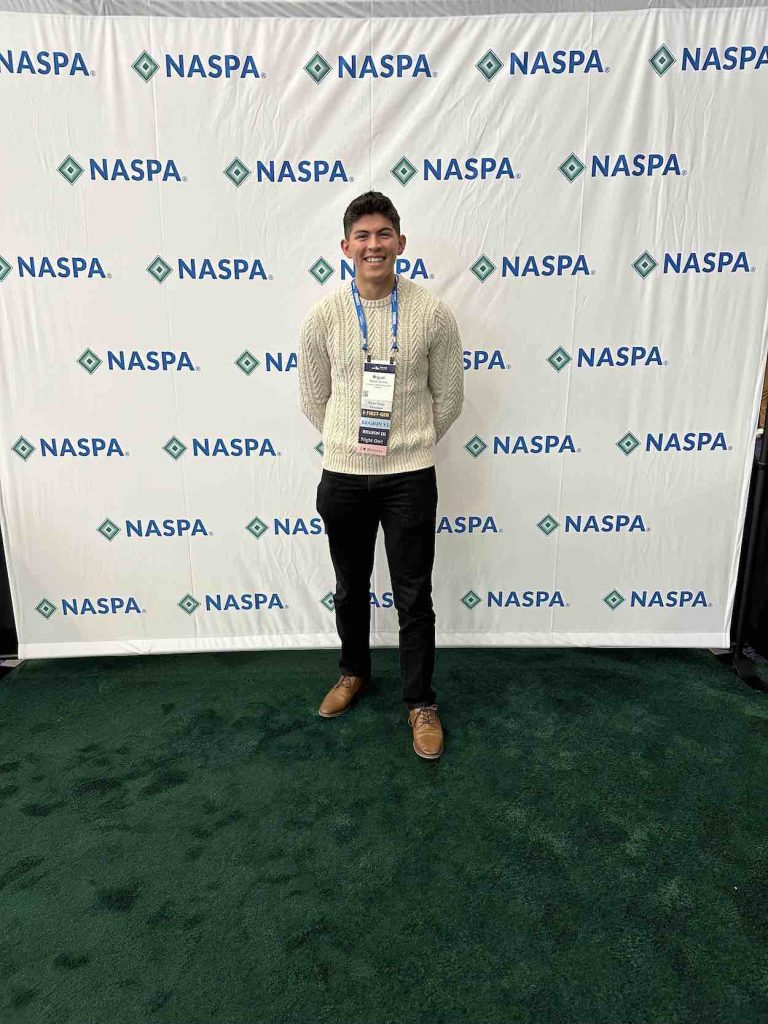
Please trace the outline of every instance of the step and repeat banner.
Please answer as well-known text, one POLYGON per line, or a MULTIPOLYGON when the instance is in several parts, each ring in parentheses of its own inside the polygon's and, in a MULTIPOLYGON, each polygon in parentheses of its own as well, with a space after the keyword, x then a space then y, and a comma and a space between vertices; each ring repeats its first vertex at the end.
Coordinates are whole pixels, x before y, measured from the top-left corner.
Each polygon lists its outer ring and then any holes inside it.
MULTIPOLYGON (((352 279, 339 247, 346 204, 370 187, 390 195, 400 213, 407 245, 397 271, 443 297, 455 312, 464 341, 465 411, 436 449, 439 492, 435 600, 439 645, 727 646, 766 342, 768 246, 768 7, 428 17, 333 17, 221 17, 91 16, 54 5, 47 12, 0 10, 0 526, 5 537, 21 657, 336 646, 332 567, 315 500, 323 441, 298 411, 297 332, 309 307, 352 279)), ((397 617, 381 543, 371 584, 373 639, 378 646, 397 644, 397 617)))

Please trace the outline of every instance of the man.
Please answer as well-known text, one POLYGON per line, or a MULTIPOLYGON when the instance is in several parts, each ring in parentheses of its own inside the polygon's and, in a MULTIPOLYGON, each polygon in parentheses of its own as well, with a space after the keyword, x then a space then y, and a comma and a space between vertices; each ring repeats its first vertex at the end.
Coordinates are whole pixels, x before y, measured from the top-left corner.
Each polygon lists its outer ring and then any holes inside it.
POLYGON ((405 248, 399 216, 391 201, 379 192, 368 192, 354 200, 345 212, 342 251, 354 264, 355 278, 311 308, 301 328, 299 370, 301 409, 322 434, 324 450, 322 475, 317 494, 317 509, 325 525, 336 578, 335 613, 340 642, 340 678, 320 704, 319 714, 327 719, 344 713, 370 678, 370 580, 379 523, 383 529, 394 601, 398 613, 401 680, 416 753, 424 759, 438 759, 443 752, 443 734, 432 684, 435 653, 435 619, 431 598, 437 499, 434 446, 460 414, 463 402, 462 348, 456 321, 445 303, 425 288, 395 275, 395 261, 405 248))

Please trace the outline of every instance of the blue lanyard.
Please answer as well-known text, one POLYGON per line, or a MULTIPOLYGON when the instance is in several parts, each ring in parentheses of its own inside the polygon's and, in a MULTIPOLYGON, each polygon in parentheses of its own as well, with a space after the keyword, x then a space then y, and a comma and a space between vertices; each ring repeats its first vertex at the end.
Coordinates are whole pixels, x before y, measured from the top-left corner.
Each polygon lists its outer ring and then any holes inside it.
MULTIPOLYGON (((366 361, 370 361, 368 342, 368 329, 365 314, 361 302, 358 288, 354 278, 351 283, 352 294, 363 340, 362 349, 366 354, 366 361)), ((394 353, 400 349, 397 343, 398 325, 398 306, 397 277, 391 295, 391 310, 393 339, 391 344, 390 361, 394 362, 394 353)))

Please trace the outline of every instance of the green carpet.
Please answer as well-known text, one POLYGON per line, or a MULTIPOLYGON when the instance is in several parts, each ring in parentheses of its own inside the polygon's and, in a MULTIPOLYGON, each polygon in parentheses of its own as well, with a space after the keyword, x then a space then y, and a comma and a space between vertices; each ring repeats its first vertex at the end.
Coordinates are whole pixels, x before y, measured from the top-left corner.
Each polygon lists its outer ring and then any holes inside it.
POLYGON ((26 663, 0 681, 0 1019, 5 1024, 133 1024, 156 1021, 183 1024, 417 1024, 561 1024, 660 1024, 768 1021, 768 697, 749 690, 704 651, 440 650, 435 683, 446 732, 446 754, 434 764, 416 758, 400 699, 396 651, 374 652, 375 689, 339 720, 320 720, 315 708, 337 673, 333 651, 84 659, 26 663))

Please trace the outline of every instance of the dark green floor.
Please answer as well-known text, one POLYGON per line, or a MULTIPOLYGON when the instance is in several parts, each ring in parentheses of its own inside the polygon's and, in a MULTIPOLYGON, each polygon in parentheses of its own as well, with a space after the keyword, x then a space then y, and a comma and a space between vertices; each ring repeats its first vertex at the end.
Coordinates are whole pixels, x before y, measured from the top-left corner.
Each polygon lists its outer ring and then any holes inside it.
POLYGON ((328 721, 316 717, 316 706, 336 673, 331 651, 68 660, 27 663, 0 681, 0 1020, 4 1023, 129 1024, 172 1021, 183 1024, 471 1022, 475 1024, 660 1024, 768 1021, 768 697, 747 689, 705 652, 549 650, 439 651, 436 684, 446 732, 446 755, 434 764, 416 758, 399 697, 395 651, 375 652, 376 688, 346 716, 328 721))

